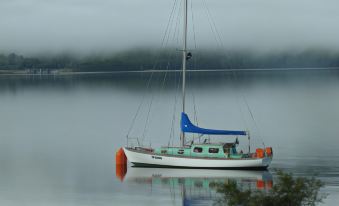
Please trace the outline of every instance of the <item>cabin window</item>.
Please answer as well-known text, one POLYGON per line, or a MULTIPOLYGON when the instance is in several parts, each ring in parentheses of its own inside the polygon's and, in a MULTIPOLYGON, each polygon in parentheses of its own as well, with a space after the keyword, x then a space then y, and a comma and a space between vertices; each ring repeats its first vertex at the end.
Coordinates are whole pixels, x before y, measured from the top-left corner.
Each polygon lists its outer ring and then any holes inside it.
POLYGON ((203 186, 203 182, 201 181, 196 181, 195 183, 194 181, 194 186, 198 188, 202 188, 203 186))
POLYGON ((202 147, 195 147, 193 151, 193 152, 198 153, 202 153, 203 149, 202 147))
POLYGON ((161 150, 161 154, 166 154, 167 152, 167 150, 161 150))
POLYGON ((209 148, 209 153, 219 153, 219 148, 209 148))
POLYGON ((228 153, 229 155, 230 151, 230 148, 224 148, 224 153, 228 153))
POLYGON ((181 150, 178 150, 178 154, 184 154, 184 150, 183 149, 179 149, 181 150))

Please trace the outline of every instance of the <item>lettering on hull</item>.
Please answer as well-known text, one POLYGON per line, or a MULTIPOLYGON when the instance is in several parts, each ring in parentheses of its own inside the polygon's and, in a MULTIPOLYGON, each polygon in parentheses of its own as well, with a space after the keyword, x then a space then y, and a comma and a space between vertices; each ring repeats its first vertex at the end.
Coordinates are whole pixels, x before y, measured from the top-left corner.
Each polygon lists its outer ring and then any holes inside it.
POLYGON ((156 156, 152 156, 153 159, 158 159, 162 160, 162 157, 156 156))

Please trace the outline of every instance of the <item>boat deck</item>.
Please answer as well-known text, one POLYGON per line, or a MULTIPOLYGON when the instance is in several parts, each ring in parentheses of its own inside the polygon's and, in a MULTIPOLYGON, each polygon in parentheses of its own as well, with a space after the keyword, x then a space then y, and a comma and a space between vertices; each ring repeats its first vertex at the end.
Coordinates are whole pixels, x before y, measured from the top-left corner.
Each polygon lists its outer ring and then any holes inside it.
POLYGON ((183 158, 198 159, 202 159, 221 160, 246 160, 259 159, 256 157, 251 157, 256 153, 252 153, 248 154, 248 157, 234 158, 230 157, 226 158, 227 157, 202 157, 192 156, 188 156, 169 154, 157 154, 152 150, 148 148, 143 148, 139 147, 135 148, 127 147, 126 149, 130 151, 139 153, 152 155, 160 157, 161 156, 170 157, 183 158))

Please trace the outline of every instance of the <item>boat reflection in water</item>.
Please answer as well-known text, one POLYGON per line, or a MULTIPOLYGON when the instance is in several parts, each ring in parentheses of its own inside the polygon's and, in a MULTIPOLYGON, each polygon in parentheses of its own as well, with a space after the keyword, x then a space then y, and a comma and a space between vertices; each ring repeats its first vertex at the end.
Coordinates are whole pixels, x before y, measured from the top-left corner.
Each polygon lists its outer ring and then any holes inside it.
MULTIPOLYGON (((272 174, 268 171, 231 170, 218 170, 196 169, 183 169, 161 168, 152 168, 128 167, 127 172, 124 176, 122 176, 124 171, 126 171, 126 166, 118 169, 117 165, 117 178, 126 183, 134 183, 142 185, 149 185, 153 188, 158 187, 170 189, 171 193, 180 193, 182 205, 212 205, 221 195, 216 192, 215 187, 216 184, 227 184, 234 181, 241 189, 260 190, 270 190, 273 185, 272 174)), ((171 194, 171 196, 178 198, 177 194, 171 194)))

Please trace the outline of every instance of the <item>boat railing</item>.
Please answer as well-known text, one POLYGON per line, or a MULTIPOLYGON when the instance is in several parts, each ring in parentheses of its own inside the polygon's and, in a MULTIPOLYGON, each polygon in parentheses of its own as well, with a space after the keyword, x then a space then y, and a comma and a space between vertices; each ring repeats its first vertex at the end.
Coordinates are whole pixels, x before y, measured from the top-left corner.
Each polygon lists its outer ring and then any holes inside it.
POLYGON ((127 147, 130 148, 131 148, 138 151, 153 152, 153 148, 152 150, 151 145, 147 146, 144 145, 142 140, 141 142, 139 138, 140 137, 135 137, 127 136, 127 147))
POLYGON ((128 136, 126 137, 127 141, 127 147, 141 147, 142 145, 140 142, 139 137, 134 137, 128 136))

